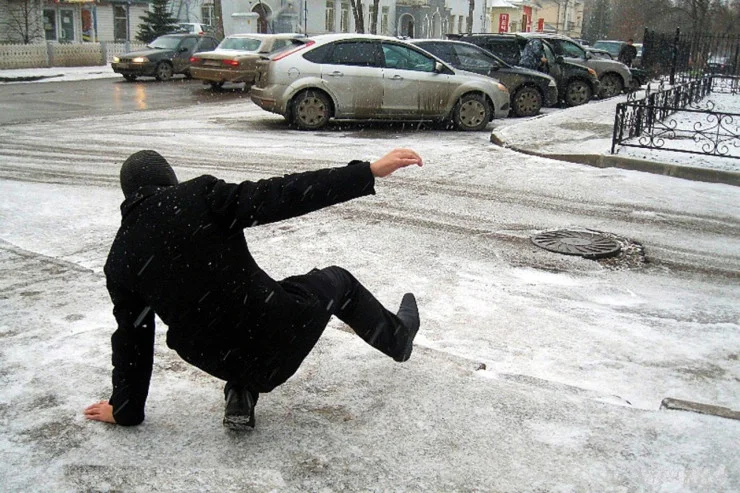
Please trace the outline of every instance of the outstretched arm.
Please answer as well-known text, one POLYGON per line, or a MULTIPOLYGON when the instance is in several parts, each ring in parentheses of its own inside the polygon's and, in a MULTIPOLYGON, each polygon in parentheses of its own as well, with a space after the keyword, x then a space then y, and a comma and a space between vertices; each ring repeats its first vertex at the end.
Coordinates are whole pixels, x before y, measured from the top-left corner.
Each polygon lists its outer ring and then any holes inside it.
POLYGON ((421 166, 422 162, 418 154, 410 149, 395 149, 373 163, 352 160, 346 167, 327 168, 256 181, 245 181, 239 184, 232 184, 219 180, 214 182, 207 198, 212 211, 232 230, 283 220, 301 215, 366 195, 374 194, 374 182, 376 177, 384 177, 403 167, 415 164, 421 166))
POLYGON ((144 410, 152 372, 154 345, 154 312, 142 301, 108 276, 108 287, 114 306, 113 310, 118 326, 111 338, 113 371, 112 375, 113 391, 109 400, 95 403, 84 409, 84 416, 88 419, 128 426, 140 424, 144 419, 144 410))
POLYGON ((404 167, 412 165, 423 166, 422 158, 414 151, 410 149, 395 149, 371 164, 370 169, 375 177, 380 178, 390 175, 398 169, 404 167))

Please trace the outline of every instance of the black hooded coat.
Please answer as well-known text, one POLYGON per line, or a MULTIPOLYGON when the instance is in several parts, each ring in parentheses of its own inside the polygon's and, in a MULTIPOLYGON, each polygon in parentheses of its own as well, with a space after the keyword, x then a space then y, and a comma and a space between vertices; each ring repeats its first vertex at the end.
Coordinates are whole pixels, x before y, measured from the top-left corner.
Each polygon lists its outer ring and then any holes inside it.
POLYGON ((367 162, 353 161, 348 166, 294 174, 258 181, 232 184, 207 175, 174 185, 146 185, 124 191, 127 197, 121 206, 122 222, 104 268, 118 326, 112 337, 113 391, 110 400, 117 424, 134 425, 143 421, 153 362, 155 312, 168 327, 166 344, 188 362, 217 377, 229 381, 245 379, 255 392, 268 392, 294 374, 323 331, 330 317, 320 287, 313 289, 311 274, 275 281, 259 267, 249 252, 243 229, 298 216, 335 204, 374 193, 374 177, 367 162))

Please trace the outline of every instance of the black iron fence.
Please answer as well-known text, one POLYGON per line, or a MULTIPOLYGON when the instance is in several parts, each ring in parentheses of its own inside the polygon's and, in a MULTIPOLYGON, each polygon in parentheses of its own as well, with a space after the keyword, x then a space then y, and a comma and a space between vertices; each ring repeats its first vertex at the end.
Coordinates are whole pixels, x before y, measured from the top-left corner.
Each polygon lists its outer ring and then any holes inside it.
POLYGON ((702 77, 706 74, 727 75, 740 75, 740 35, 720 35, 708 33, 682 33, 679 28, 673 33, 662 33, 646 29, 644 33, 643 45, 642 68, 647 69, 652 77, 657 78, 664 76, 673 84, 702 77))
POLYGON ((740 77, 706 75, 701 78, 690 79, 683 83, 666 88, 664 80, 654 90, 649 83, 643 97, 638 99, 634 93, 628 96, 628 101, 617 105, 611 151, 614 155, 617 146, 664 150, 686 153, 721 156, 740 159, 740 114, 716 111, 713 102, 707 102, 704 108, 699 108, 699 103, 712 92, 737 94, 740 84, 740 77))

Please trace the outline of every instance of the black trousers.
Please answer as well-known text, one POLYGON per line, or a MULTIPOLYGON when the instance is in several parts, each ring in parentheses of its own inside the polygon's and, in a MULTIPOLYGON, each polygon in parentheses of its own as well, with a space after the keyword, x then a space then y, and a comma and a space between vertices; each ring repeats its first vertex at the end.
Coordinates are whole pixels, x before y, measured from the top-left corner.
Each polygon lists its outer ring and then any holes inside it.
POLYGON ((191 351, 177 351, 184 359, 214 376, 227 382, 225 392, 234 386, 246 388, 254 394, 269 392, 292 376, 315 345, 333 314, 348 325, 364 340, 373 347, 391 357, 399 355, 403 348, 403 336, 399 341, 399 335, 405 335, 405 328, 396 315, 388 310, 350 273, 341 267, 332 266, 322 269, 314 269, 306 274, 287 278, 279 283, 292 296, 299 297, 307 308, 295 326, 274 329, 280 334, 279 340, 263 346, 262 350, 256 351, 254 347, 208 348, 201 345, 191 351))

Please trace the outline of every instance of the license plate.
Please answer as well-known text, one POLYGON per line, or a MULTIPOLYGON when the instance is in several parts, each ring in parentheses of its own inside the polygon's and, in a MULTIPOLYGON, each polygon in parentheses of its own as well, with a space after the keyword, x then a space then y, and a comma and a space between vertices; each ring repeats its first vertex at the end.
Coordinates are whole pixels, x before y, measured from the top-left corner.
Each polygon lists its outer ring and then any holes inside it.
POLYGON ((131 64, 125 63, 119 63, 118 66, 119 69, 128 69, 130 65, 131 64))
POLYGON ((221 65, 220 61, 216 60, 205 60, 203 63, 204 65, 209 66, 219 66, 221 65))

